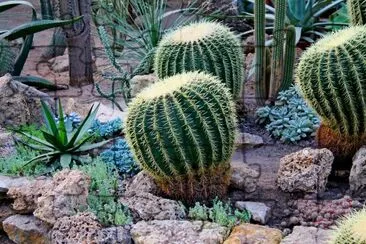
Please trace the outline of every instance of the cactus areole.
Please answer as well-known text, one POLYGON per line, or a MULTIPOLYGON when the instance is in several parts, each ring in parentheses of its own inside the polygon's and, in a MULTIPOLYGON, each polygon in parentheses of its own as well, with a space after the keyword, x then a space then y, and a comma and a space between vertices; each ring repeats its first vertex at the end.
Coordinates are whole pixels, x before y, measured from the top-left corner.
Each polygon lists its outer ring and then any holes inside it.
POLYGON ((236 126, 235 109, 229 89, 215 77, 204 73, 190 72, 173 76, 163 80, 142 91, 131 103, 125 129, 127 140, 137 161, 147 172, 151 174, 164 192, 171 197, 189 203, 200 201, 211 200, 217 196, 221 197, 225 196, 230 177, 230 160, 234 147, 234 141, 236 126))

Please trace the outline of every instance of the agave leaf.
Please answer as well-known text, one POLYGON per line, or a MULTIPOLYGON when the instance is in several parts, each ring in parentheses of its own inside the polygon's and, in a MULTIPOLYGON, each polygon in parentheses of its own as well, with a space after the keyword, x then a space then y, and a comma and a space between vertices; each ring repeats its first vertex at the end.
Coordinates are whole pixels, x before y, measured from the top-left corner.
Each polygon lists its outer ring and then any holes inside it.
POLYGON ((42 113, 46 123, 47 128, 55 137, 59 138, 59 135, 56 121, 53 115, 53 114, 47 104, 42 100, 41 101, 42 109, 42 113))
POLYGON ((62 154, 60 157, 60 163, 62 168, 64 169, 66 168, 70 168, 70 165, 72 161, 72 155, 70 154, 62 154))
MULTIPOLYGON (((19 130, 18 131, 14 131, 16 132, 23 135, 32 140, 40 144, 50 148, 52 149, 56 149, 55 146, 46 141, 32 135, 19 130)), ((23 143, 27 145, 27 143, 25 142, 23 143)))
POLYGON ((68 89, 68 86, 66 85, 58 85, 46 79, 40 77, 27 75, 25 76, 13 76, 14 80, 16 80, 20 82, 29 86, 32 86, 40 89, 44 88, 50 90, 59 90, 68 89))
POLYGON ((33 35, 29 35, 25 38, 18 56, 17 57, 15 61, 13 70, 12 75, 12 76, 16 76, 20 75, 28 56, 28 55, 33 43, 33 35))
POLYGON ((112 139, 108 140, 106 140, 101 142, 85 145, 80 146, 75 152, 83 152, 88 151, 93 149, 98 148, 105 145, 105 144, 109 143, 112 139))
POLYGON ((58 140, 61 138, 54 136, 54 135, 49 133, 45 131, 42 131, 42 133, 46 141, 55 146, 55 148, 61 151, 64 151, 66 149, 65 145, 62 144, 62 141, 58 140))
POLYGON ((23 166, 24 167, 30 164, 30 163, 42 161, 48 160, 49 158, 58 154, 60 154, 60 152, 58 151, 55 151, 51 152, 39 155, 40 156, 35 157, 32 159, 26 162, 23 166))
POLYGON ((60 99, 58 102, 58 104, 59 120, 59 125, 58 129, 60 137, 59 138, 61 143, 66 146, 68 140, 67 136, 67 132, 64 119, 65 119, 64 114, 61 103, 60 99))
POLYGON ((30 2, 17 0, 12 0, 14 1, 9 1, 1 2, 0 5, 0 13, 17 6, 20 5, 25 5, 31 7, 35 12, 35 8, 34 7, 30 2))

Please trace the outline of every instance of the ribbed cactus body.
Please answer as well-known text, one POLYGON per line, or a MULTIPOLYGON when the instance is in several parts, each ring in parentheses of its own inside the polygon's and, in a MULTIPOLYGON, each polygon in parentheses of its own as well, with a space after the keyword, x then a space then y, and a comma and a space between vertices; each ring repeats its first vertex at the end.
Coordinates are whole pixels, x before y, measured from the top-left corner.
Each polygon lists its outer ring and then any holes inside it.
POLYGON ((334 231, 331 239, 330 244, 357 244, 366 244, 366 233, 365 229, 366 221, 366 209, 359 210, 361 211, 351 213, 350 215, 345 217, 339 222, 337 227, 334 231))
POLYGON ((6 74, 6 73, 10 73, 13 71, 13 67, 15 60, 16 56, 14 52, 12 50, 10 46, 10 43, 4 40, 0 40, 0 60, 1 58, 0 65, 0 76, 2 76, 6 74))
POLYGON ((348 12, 350 17, 351 23, 353 26, 364 25, 366 24, 366 0, 348 0, 347 2, 348 8, 348 12))
POLYGON ((310 104, 322 118, 322 123, 340 135, 352 138, 359 138, 366 134, 366 31, 366 27, 352 27, 329 35, 318 42, 307 50, 302 56, 297 71, 297 82, 300 86, 303 94, 310 104))
POLYGON ((235 97, 239 97, 244 79, 244 55, 238 38, 226 27, 218 23, 208 22, 194 23, 176 30, 166 35, 161 41, 156 51, 154 68, 159 78, 165 78, 180 73, 192 71, 204 71, 219 77, 221 81, 225 83, 235 97))
POLYGON ((296 32, 295 27, 291 25, 287 27, 286 34, 285 56, 284 61, 284 68, 283 79, 281 85, 280 90, 286 90, 290 88, 293 83, 294 69, 296 58, 296 32))
POLYGON ((215 77, 207 74, 195 72, 190 72, 173 76, 156 83, 140 93, 131 103, 125 129, 126 137, 138 163, 156 179, 164 191, 174 197, 189 201, 202 200, 220 195, 218 184, 225 190, 229 177, 230 160, 233 150, 236 125, 232 97, 228 89, 215 77))

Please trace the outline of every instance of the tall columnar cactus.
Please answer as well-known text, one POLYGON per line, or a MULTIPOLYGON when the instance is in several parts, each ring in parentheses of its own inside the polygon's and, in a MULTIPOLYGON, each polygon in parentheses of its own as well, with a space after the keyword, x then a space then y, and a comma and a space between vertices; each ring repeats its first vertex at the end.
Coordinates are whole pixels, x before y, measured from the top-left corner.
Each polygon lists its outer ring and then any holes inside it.
POLYGON ((294 69, 296 57, 296 32, 295 27, 291 25, 287 27, 286 32, 286 42, 285 49, 284 64, 284 68, 282 81, 280 84, 280 90, 286 90, 290 88, 293 83, 294 69))
POLYGON ((359 26, 357 27, 351 27, 329 35, 318 42, 307 50, 302 56, 297 71, 297 81, 301 88, 303 94, 310 104, 322 118, 322 125, 318 131, 318 140, 319 146, 328 148, 341 156, 346 156, 353 153, 362 145, 366 142, 366 43, 366 26, 359 26))
POLYGON ((344 244, 348 243, 357 244, 366 244, 366 234, 365 230, 366 220, 366 209, 362 209, 362 210, 352 213, 348 216, 344 217, 339 223, 337 227, 333 232, 331 239, 330 244, 344 244))
POLYGON ((348 0, 347 2, 348 8, 348 12, 351 20, 351 24, 354 26, 359 25, 365 25, 366 23, 366 0, 348 0))
POLYGON ((283 76, 284 43, 285 24, 286 10, 286 0, 275 0, 275 21, 273 37, 273 47, 271 67, 271 75, 269 91, 269 99, 274 102, 277 97, 277 94, 280 88, 283 76))
POLYGON ((198 22, 186 26, 176 30, 166 35, 161 41, 156 51, 154 68, 159 78, 165 78, 177 74, 190 71, 203 71, 218 76, 230 89, 235 98, 239 97, 244 79, 244 61, 243 52, 238 38, 226 27, 221 24, 212 22, 198 22))
POLYGON ((230 177, 230 160, 233 150, 236 124, 235 117, 235 109, 229 89, 214 76, 205 73, 189 72, 173 76, 156 83, 137 95, 130 106, 125 128, 126 138, 137 161, 145 170, 153 176, 164 192, 172 197, 189 203, 221 197, 225 194, 230 177))

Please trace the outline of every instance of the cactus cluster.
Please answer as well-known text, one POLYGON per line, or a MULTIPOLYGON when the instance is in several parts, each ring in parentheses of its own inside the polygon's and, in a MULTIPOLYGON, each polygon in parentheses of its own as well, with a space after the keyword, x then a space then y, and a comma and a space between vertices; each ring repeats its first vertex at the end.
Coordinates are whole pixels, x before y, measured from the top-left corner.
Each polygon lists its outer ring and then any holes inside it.
POLYGON ((366 102, 365 98, 366 92, 366 44, 366 27, 362 26, 355 26, 330 34, 311 47, 303 54, 297 70, 297 83, 299 84, 303 94, 310 104, 322 118, 322 125, 318 131, 318 140, 319 146, 326 147, 338 154, 352 154, 365 142, 366 128, 366 102))
POLYGON ((244 63, 243 52, 238 38, 228 28, 221 24, 213 22, 197 22, 183 27, 167 34, 161 41, 156 51, 154 68, 159 78, 162 79, 180 73, 192 71, 204 71, 218 77, 223 82, 224 82, 231 91, 236 99, 240 94, 244 78, 244 63))
POLYGON ((358 244, 366 244, 366 234, 365 230, 366 220, 366 210, 365 208, 359 211, 356 211, 345 217, 340 221, 336 229, 333 233, 330 243, 333 244, 343 244, 347 243, 358 244))
POLYGON ((365 25, 366 23, 366 0, 348 0, 347 2, 348 8, 348 12, 350 17, 351 23, 354 26, 365 25))
POLYGON ((196 201, 202 201, 224 196, 230 177, 230 159, 233 151, 236 125, 234 104, 229 90, 217 77, 197 71, 179 74, 162 80, 145 89, 131 102, 125 128, 126 138, 136 159, 144 169, 152 175, 165 193, 173 198, 192 203, 196 201))

